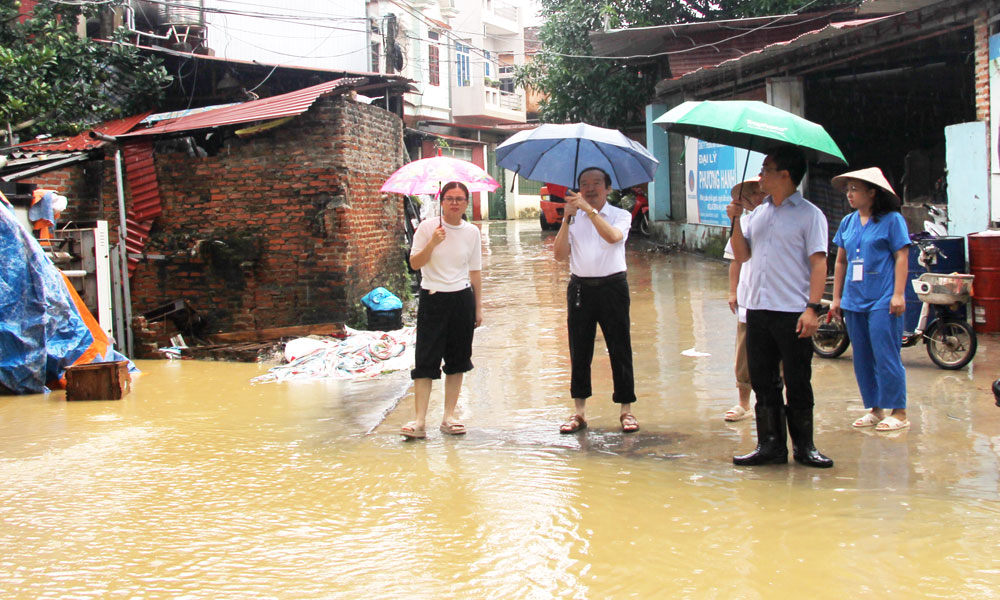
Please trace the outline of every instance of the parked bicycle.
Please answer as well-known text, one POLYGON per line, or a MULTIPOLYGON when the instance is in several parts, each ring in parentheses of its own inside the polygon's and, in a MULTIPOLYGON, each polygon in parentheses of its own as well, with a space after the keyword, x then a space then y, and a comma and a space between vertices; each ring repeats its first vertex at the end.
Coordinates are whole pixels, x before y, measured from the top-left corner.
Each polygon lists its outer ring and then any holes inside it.
MULTIPOLYGON (((914 240, 920 249, 919 263, 929 271, 910 282, 921 303, 921 312, 914 332, 905 332, 900 344, 905 348, 923 342, 932 361, 941 368, 953 370, 962 368, 974 358, 978 345, 976 335, 961 309, 969 300, 974 276, 966 274, 943 274, 929 272, 930 267, 936 260, 937 255, 948 258, 929 240, 914 240)), ((840 356, 851 345, 846 327, 841 319, 827 318, 830 298, 823 298, 824 309, 820 311, 820 325, 812 339, 814 354, 824 358, 834 358, 840 356)))

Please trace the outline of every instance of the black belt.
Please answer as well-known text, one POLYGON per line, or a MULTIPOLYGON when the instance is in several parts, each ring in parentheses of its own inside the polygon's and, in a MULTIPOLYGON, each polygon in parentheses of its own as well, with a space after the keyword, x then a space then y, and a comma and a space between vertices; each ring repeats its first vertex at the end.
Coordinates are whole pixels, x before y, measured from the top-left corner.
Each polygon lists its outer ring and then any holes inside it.
POLYGON ((581 277, 571 273, 571 282, 576 283, 590 287, 595 287, 615 282, 626 280, 627 276, 626 272, 622 271, 614 274, 602 277, 581 277))

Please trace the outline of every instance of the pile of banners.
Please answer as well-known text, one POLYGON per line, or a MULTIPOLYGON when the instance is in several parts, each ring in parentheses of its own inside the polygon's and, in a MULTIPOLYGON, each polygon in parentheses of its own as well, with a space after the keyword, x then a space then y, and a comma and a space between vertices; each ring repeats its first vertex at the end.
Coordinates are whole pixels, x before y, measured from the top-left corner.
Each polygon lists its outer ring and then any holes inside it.
POLYGON ((389 372, 412 369, 414 361, 413 354, 416 335, 414 327, 406 327, 393 331, 363 331, 346 328, 347 336, 343 339, 298 338, 287 343, 284 352, 287 363, 272 368, 265 374, 252 379, 250 383, 265 383, 333 378, 338 379, 356 379, 371 378, 389 372))

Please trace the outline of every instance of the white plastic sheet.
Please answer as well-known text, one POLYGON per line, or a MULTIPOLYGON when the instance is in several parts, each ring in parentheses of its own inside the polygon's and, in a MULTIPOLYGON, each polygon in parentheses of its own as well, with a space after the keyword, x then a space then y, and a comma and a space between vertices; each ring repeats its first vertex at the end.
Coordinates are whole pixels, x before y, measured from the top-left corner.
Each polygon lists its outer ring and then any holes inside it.
POLYGON ((415 327, 405 327, 398 330, 386 332, 376 331, 362 331, 346 328, 348 336, 343 339, 318 340, 310 338, 300 338, 286 343, 285 354, 292 359, 286 364, 273 367, 265 374, 252 379, 251 383, 269 383, 294 380, 310 380, 327 378, 346 379, 357 379, 372 378, 384 373, 411 369, 414 363, 415 327))

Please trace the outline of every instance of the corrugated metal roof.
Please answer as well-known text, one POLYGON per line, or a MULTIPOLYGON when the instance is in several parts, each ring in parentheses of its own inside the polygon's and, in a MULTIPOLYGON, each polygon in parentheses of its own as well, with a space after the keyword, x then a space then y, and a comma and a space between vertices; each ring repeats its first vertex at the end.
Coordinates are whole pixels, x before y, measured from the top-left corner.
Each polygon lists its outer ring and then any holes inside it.
POLYGON ((488 142, 464 138, 457 136, 443 134, 420 129, 406 128, 406 133, 414 134, 448 140, 466 144, 484 145, 488 142))
POLYGON ((47 152, 76 151, 85 151, 100 147, 108 142, 90 137, 88 132, 95 131, 113 137, 126 133, 135 127, 152 112, 145 112, 140 114, 116 120, 106 122, 96 126, 89 130, 70 138, 50 139, 41 141, 31 140, 20 144, 17 148, 25 150, 47 152))
POLYGON ((676 39, 693 41, 687 36, 696 33, 716 31, 724 28, 760 26, 779 19, 785 22, 789 20, 801 21, 799 15, 773 15, 771 16, 665 25, 620 29, 598 32, 591 32, 589 36, 595 56, 632 56, 656 53, 664 50, 664 42, 676 39))
POLYGON ((702 67, 671 80, 664 81, 657 85, 657 93, 661 94, 679 86, 692 83, 701 77, 708 75, 717 70, 726 70, 744 67, 776 56, 797 50, 816 43, 843 35, 849 31, 866 27, 878 22, 900 16, 905 13, 898 13, 891 15, 833 23, 802 34, 792 39, 771 44, 742 56, 722 61, 714 65, 702 67))
POLYGON ((285 94, 252 101, 233 106, 225 107, 179 118, 147 129, 137 130, 117 137, 131 137, 157 135, 273 119, 298 115, 308 110, 317 99, 324 95, 343 92, 366 82, 365 78, 350 77, 334 80, 285 94))

